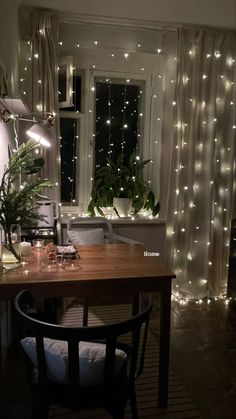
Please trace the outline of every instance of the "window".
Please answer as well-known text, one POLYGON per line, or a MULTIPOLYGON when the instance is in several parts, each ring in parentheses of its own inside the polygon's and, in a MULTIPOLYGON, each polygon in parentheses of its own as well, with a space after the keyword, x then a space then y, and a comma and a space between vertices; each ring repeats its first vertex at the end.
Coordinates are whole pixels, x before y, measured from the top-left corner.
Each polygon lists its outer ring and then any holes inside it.
POLYGON ((123 156, 124 163, 128 163, 129 158, 132 152, 139 149, 140 128, 140 119, 142 116, 141 107, 142 109, 142 89, 139 84, 130 83, 130 79, 116 81, 111 80, 105 82, 96 80, 96 121, 95 162, 95 168, 106 165, 108 156, 115 162, 121 153, 123 156))
MULTIPOLYGON (((86 211, 95 169, 107 163, 107 156, 115 161, 122 152, 126 163, 134 150, 140 151, 139 141, 143 130, 142 117, 144 82, 122 78, 92 77, 88 74, 84 75, 73 73, 72 100, 65 105, 65 100, 60 106, 60 126, 61 176, 61 200, 64 205, 78 205, 86 211), (87 83, 92 94, 90 102, 87 101, 84 113, 79 111, 83 108, 82 86, 87 83), (88 141, 88 138, 93 138, 93 141, 88 141)), ((64 79, 59 70, 59 80, 61 84, 64 79)))

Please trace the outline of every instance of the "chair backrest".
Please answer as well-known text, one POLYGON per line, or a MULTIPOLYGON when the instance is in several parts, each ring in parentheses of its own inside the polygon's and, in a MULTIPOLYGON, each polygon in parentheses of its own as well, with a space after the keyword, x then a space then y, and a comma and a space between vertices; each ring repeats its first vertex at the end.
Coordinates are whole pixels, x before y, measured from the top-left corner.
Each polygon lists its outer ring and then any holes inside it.
MULTIPOLYGON (((15 299, 15 308, 22 323, 25 338, 22 342, 23 347, 33 363, 37 368, 37 384, 43 392, 47 388, 46 383, 50 380, 56 381, 60 383, 60 377, 52 378, 49 364, 50 360, 58 349, 60 342, 66 345, 66 352, 64 345, 63 354, 59 353, 60 362, 62 357, 66 357, 65 365, 67 370, 62 383, 69 386, 71 397, 79 398, 79 388, 85 386, 94 386, 102 384, 108 387, 125 368, 125 373, 128 383, 132 383, 137 373, 137 369, 142 370, 142 366, 137 363, 139 346, 141 346, 141 351, 140 362, 143 364, 149 318, 152 306, 150 301, 140 313, 127 320, 117 323, 106 324, 101 326, 77 327, 71 327, 52 324, 40 321, 32 316, 34 301, 32 294, 24 290, 19 293, 15 299), (95 350, 96 354, 101 346, 105 349, 102 369, 102 376, 99 380, 96 375, 96 382, 82 384, 85 379, 84 375, 89 368, 81 362, 81 356, 84 356, 86 345, 95 345, 99 345, 95 350), (50 356, 48 353, 49 349, 47 348, 49 340, 51 345, 53 341, 56 346, 50 356), (121 341, 122 336, 130 334, 131 338, 128 344, 121 341), (27 349, 27 345, 33 346, 33 349, 27 349), (141 335, 141 329, 144 324, 144 331, 141 335), (82 355, 80 349, 80 345, 83 345, 82 355), (121 364, 119 369, 116 362, 121 364)), ((56 373, 60 375, 59 370, 53 359, 53 367, 56 373)))
POLYGON ((76 217, 78 218, 70 219, 67 223, 67 232, 75 229, 80 230, 88 230, 92 228, 102 228, 104 232, 104 236, 108 243, 113 243, 113 232, 111 223, 106 218, 102 217, 76 217))
MULTIPOLYGON (((89 230, 96 228, 101 228, 102 226, 104 236, 103 237, 105 243, 117 243, 138 244, 142 244, 142 243, 127 237, 122 236, 114 233, 113 231, 111 222, 107 219, 103 217, 76 217, 78 218, 70 219, 67 223, 67 240, 69 236, 69 243, 70 242, 75 245, 80 244, 81 235, 80 231, 89 230), (76 233, 76 229, 78 233, 78 238, 76 233)), ((101 235, 94 233, 94 241, 90 241, 92 236, 89 236, 89 242, 85 244, 101 244, 99 239, 101 235)))

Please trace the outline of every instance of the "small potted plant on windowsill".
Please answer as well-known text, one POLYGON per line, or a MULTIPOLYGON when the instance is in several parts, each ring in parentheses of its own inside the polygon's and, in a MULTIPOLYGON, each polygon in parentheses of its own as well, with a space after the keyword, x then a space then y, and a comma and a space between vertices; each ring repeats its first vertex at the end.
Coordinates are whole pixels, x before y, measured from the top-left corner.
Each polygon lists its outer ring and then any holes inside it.
POLYGON ((94 183, 91 194, 91 200, 88 207, 88 213, 92 216, 96 216, 95 208, 100 215, 104 216, 104 212, 102 211, 102 207, 106 207, 113 206, 118 216, 122 217, 129 216, 132 206, 134 214, 138 214, 141 209, 151 210, 153 216, 155 216, 159 213, 160 207, 159 201, 157 202, 154 194, 148 183, 143 180, 143 170, 145 166, 151 162, 151 160, 140 161, 135 152, 131 154, 128 165, 123 164, 123 157, 121 154, 115 164, 111 159, 107 159, 107 166, 101 167, 96 171, 94 183), (125 201, 121 207, 118 206, 120 199, 125 201), (125 212, 125 206, 127 211, 125 212))
POLYGON ((41 179, 36 175, 42 168, 44 164, 44 159, 35 153, 36 148, 40 145, 33 140, 29 140, 27 143, 23 143, 12 155, 9 160, 8 165, 3 173, 0 185, 0 222, 4 235, 4 245, 8 255, 9 261, 20 261, 21 258, 19 244, 16 237, 17 226, 23 226, 32 225, 44 217, 37 212, 35 198, 41 197, 40 192, 46 188, 50 188, 56 185, 46 179, 41 179))

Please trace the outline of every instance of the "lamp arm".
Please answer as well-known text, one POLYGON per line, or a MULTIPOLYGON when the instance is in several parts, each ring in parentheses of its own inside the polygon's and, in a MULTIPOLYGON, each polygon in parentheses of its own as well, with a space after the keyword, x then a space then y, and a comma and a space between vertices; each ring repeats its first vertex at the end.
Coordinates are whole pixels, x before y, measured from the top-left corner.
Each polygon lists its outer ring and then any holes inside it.
POLYGON ((26 115, 18 116, 17 118, 18 120, 23 121, 37 123, 42 123, 47 122, 50 124, 48 125, 53 125, 53 124, 55 117, 52 113, 48 112, 43 113, 48 115, 48 118, 45 120, 39 117, 37 114, 35 116, 32 112, 31 115, 33 115, 33 119, 22 118, 26 115))
POLYGON ((36 118, 30 119, 19 117, 16 118, 20 121, 23 121, 36 123, 37 121, 37 119, 36 118))

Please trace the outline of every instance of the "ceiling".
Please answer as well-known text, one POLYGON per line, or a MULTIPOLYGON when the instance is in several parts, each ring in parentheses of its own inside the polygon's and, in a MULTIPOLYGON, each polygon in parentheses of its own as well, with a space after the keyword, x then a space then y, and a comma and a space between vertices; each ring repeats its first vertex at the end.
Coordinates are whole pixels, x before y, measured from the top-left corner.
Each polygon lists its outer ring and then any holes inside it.
POLYGON ((108 18, 143 20, 159 22, 178 23, 188 23, 222 27, 236 29, 236 4, 235 0, 167 0, 136 0, 118 0, 99 0, 99 2, 92 0, 56 0, 18 0, 19 5, 27 5, 35 7, 41 7, 56 10, 71 16, 82 15, 98 16, 108 18))

